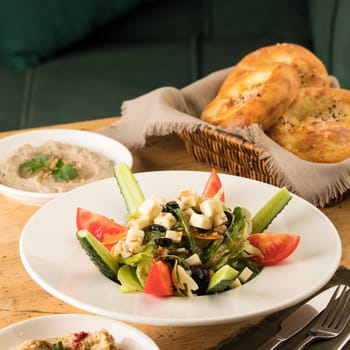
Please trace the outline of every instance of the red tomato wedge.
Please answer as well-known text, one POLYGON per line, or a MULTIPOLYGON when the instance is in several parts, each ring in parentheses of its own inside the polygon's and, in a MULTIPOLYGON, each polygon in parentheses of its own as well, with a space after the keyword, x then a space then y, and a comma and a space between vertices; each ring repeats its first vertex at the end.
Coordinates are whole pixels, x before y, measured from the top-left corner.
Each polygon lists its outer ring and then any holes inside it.
MULTIPOLYGON (((217 172, 215 169, 212 169, 211 173, 204 188, 202 195, 204 197, 211 198, 215 196, 222 187, 222 184, 217 172)), ((225 203, 225 196, 223 191, 220 200, 225 203)))
POLYGON ((285 259, 294 252, 298 245, 300 240, 300 236, 286 233, 255 233, 248 236, 248 239, 251 244, 260 250, 264 257, 256 256, 252 257, 251 259, 259 264, 263 266, 267 266, 274 265, 280 262, 285 259))
POLYGON ((164 297, 173 295, 173 290, 171 274, 170 268, 166 262, 160 260, 153 263, 147 276, 144 288, 144 292, 155 296, 164 297))
POLYGON ((111 219, 103 215, 81 208, 77 208, 76 222, 78 230, 86 229, 100 241, 109 249, 121 238, 125 237, 125 232, 127 231, 127 227, 124 226, 117 223, 111 219), (112 240, 111 236, 115 236, 112 240))

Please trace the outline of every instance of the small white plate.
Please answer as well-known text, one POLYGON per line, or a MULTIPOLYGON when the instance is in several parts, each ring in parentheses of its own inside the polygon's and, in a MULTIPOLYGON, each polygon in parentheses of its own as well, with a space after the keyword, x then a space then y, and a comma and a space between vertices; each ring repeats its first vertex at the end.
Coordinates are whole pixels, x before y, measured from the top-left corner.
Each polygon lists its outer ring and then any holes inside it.
MULTIPOLYGON (((341 242, 335 227, 322 212, 295 194, 290 202, 268 228, 272 232, 287 232, 301 235, 300 244, 292 255, 280 264, 266 268, 253 280, 239 288, 215 295, 196 296, 192 298, 180 297, 158 298, 142 293, 121 294, 119 285, 103 276, 92 263, 80 246, 75 236, 77 207, 85 208, 110 217, 121 223, 125 223, 126 209, 115 180, 111 178, 80 187, 57 198, 38 210, 27 223, 20 238, 20 255, 23 263, 30 276, 44 289, 56 297, 80 309, 103 316, 130 322, 159 325, 184 326, 192 326, 230 322, 265 315, 293 305, 310 296, 327 283, 338 267, 341 255, 341 242)), ((165 193, 169 199, 175 199, 181 189, 192 189, 201 193, 209 176, 209 172, 173 171, 161 171, 134 174, 146 197, 154 193, 165 193)), ((279 188, 260 182, 230 175, 220 174, 224 189, 227 203, 230 207, 237 206, 247 207, 253 215, 279 188)))
POLYGON ((159 348, 151 338, 139 330, 122 322, 98 316, 79 314, 58 314, 56 315, 44 316, 26 320, 14 324, 0 330, 0 339, 1 349, 9 349, 21 344, 27 340, 36 339, 40 339, 63 336, 70 333, 75 333, 83 331, 90 332, 101 330, 103 328, 107 330, 114 338, 118 346, 123 350, 159 350, 159 348))
MULTIPOLYGON (((46 130, 36 130, 23 132, 0 139, 0 165, 18 148, 25 144, 30 144, 34 146, 39 146, 48 141, 56 141, 60 142, 88 148, 88 149, 104 156, 109 159, 115 164, 120 161, 125 161, 131 168, 133 161, 130 151, 124 145, 113 139, 103 135, 93 132, 69 129, 48 129, 46 130)), ((50 200, 60 195, 62 193, 41 193, 25 191, 10 187, 0 184, 0 193, 29 205, 41 206, 50 200)))

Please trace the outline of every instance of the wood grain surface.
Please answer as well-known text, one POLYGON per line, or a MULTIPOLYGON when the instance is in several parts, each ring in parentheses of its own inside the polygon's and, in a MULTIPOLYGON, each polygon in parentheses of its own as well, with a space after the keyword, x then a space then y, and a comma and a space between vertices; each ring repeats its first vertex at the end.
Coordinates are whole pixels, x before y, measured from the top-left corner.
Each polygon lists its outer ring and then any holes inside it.
MULTIPOLYGON (((86 313, 55 298, 38 286, 25 271, 20 259, 18 245, 20 234, 25 224, 38 208, 22 204, 12 199, 0 195, 0 250, 1 254, 0 267, 0 329, 13 323, 40 316, 61 313, 86 313)), ((223 324, 212 326, 180 327, 152 326, 129 323, 149 335, 158 345, 160 349, 175 350, 195 350, 208 348, 231 335, 242 327, 256 323, 261 319, 255 318, 244 322, 223 324)), ((149 138, 145 147, 140 150, 133 152, 134 160, 133 171, 178 170, 210 170, 208 166, 195 162, 186 151, 184 144, 176 135, 156 137, 149 138)), ((337 228, 342 240, 343 252, 341 264, 350 268, 350 198, 332 207, 322 210, 337 228)), ((56 126, 60 128, 73 128, 83 130, 95 131, 114 122, 117 118, 109 118, 56 126)), ((0 137, 3 137, 21 131, 1 132, 0 137)), ((314 234, 322 235, 322 231, 314 234)))

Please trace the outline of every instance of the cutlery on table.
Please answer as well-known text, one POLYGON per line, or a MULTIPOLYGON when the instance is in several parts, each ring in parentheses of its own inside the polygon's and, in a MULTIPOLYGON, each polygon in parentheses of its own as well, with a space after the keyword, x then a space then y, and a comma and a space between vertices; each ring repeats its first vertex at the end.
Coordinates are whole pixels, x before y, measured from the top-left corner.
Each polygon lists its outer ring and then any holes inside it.
POLYGON ((280 326, 280 331, 258 348, 258 350, 272 350, 277 348, 284 342, 289 339, 300 331, 304 328, 320 313, 325 309, 337 287, 334 286, 320 293, 310 300, 298 308, 283 320, 280 326))
POLYGON ((308 331, 308 335, 296 348, 296 350, 300 350, 304 349, 309 345, 316 340, 322 340, 334 338, 342 333, 350 319, 350 287, 343 285, 342 286, 338 286, 333 295, 326 308, 320 318, 314 326, 308 331), (339 291, 341 293, 338 295, 339 291))
POLYGON ((345 346, 347 345, 350 340, 350 333, 348 333, 348 334, 342 341, 334 350, 345 350, 345 346))

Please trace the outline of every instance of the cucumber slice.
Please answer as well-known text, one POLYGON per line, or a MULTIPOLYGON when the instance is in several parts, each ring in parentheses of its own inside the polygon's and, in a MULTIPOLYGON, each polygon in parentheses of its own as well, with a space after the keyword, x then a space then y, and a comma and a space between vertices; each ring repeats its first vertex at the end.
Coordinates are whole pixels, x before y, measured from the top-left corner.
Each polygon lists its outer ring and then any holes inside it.
POLYGON ((114 168, 114 174, 122 196, 124 200, 125 204, 130 215, 133 215, 137 213, 140 206, 145 200, 144 195, 140 187, 131 170, 125 162, 119 162, 114 168))
POLYGON ((118 279, 121 284, 120 292, 125 293, 131 293, 139 291, 143 291, 143 288, 140 283, 136 275, 136 271, 134 267, 128 265, 124 265, 119 269, 118 274, 118 279))
POLYGON ((252 233, 262 233, 271 223, 274 219, 283 209, 288 203, 291 200, 292 196, 287 188, 283 187, 255 214, 252 220, 252 233))
POLYGON ((207 294, 219 293, 225 291, 239 275, 239 271, 236 270, 232 267, 228 265, 225 265, 222 267, 214 273, 210 279, 209 284, 207 290, 207 294))
POLYGON ((110 279, 114 281, 118 281, 117 275, 118 267, 118 261, 108 250, 105 246, 92 235, 89 231, 85 230, 80 230, 76 232, 76 236, 80 243, 82 247, 93 262, 103 275, 110 279))

